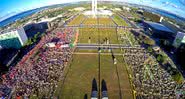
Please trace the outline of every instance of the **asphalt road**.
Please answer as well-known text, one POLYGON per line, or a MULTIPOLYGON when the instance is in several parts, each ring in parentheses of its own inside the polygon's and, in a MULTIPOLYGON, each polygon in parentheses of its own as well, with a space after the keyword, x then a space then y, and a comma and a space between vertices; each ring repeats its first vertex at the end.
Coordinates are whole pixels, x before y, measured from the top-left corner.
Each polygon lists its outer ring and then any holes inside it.
POLYGON ((115 49, 126 48, 137 48, 135 49, 139 48, 139 49, 142 47, 138 46, 132 46, 134 47, 128 46, 117 44, 77 44, 77 46, 76 47, 80 49, 92 49, 105 48, 115 49))

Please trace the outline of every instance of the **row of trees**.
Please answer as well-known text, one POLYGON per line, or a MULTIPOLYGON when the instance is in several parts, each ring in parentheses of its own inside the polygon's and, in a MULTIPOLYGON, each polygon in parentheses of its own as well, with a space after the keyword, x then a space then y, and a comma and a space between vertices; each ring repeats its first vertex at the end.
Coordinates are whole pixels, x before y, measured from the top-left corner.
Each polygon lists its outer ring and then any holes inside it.
POLYGON ((45 34, 43 33, 37 32, 39 33, 35 34, 33 38, 29 38, 25 44, 24 46, 28 46, 33 44, 37 42, 39 39, 40 41, 40 38, 45 34))

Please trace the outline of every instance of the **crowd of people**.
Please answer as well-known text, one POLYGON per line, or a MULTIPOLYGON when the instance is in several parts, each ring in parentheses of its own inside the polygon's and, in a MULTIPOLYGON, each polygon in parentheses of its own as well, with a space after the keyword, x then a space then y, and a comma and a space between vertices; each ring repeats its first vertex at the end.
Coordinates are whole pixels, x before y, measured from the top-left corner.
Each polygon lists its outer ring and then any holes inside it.
POLYGON ((130 28, 118 28, 117 30, 118 36, 118 40, 121 41, 120 43, 126 46, 138 46, 139 45, 137 40, 135 38, 133 34, 131 33, 130 28))
POLYGON ((76 30, 71 28, 65 28, 67 29, 62 29, 55 31, 52 32, 54 33, 48 33, 44 38, 44 39, 39 42, 35 48, 31 51, 29 51, 34 53, 29 53, 24 57, 22 59, 16 66, 11 68, 9 72, 1 77, 2 81, 0 85, 0 97, 9 98, 14 97, 27 99, 31 96, 34 96, 39 97, 44 95, 46 97, 52 97, 54 92, 57 85, 58 80, 60 80, 63 73, 64 68, 67 64, 71 57, 73 48, 68 47, 64 48, 57 48, 59 47, 50 48, 46 47, 45 44, 52 41, 52 39, 57 38, 60 40, 56 42, 56 46, 58 42, 63 42, 63 44, 71 42, 73 37, 76 32, 76 30))
MULTIPOLYGON (((128 64, 129 64, 133 77, 131 77, 132 82, 133 82, 134 89, 136 90, 136 94, 138 99, 176 99, 178 96, 179 98, 177 99, 184 99, 185 97, 185 96, 183 93, 177 94, 176 89, 178 85, 167 71, 163 69, 161 65, 159 65, 153 57, 145 51, 145 49, 141 48, 127 48, 129 49, 124 49, 125 51, 125 59, 127 63, 128 64)), ((181 88, 183 88, 182 86, 181 88)))
POLYGON ((119 33, 120 38, 117 39, 122 42, 122 44, 126 45, 127 46, 131 46, 130 42, 129 42, 128 38, 127 38, 125 33, 119 33))

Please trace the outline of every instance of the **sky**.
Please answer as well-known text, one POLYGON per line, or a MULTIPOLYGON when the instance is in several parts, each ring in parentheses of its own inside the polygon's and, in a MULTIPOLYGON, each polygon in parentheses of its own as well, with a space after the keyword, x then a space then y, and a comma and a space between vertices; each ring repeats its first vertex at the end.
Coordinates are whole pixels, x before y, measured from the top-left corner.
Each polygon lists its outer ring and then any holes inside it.
MULTIPOLYGON (((48 5, 59 4, 71 2, 84 1, 91 1, 89 0, 0 0, 0 21, 1 21, 11 16, 24 11, 29 10, 40 7, 46 6, 48 5)), ((108 1, 122 1, 130 3, 145 5, 150 6, 156 8, 162 9, 175 14, 181 16, 185 18, 185 0, 105 0, 108 1)), ((100 1, 102 0, 97 0, 100 1)))

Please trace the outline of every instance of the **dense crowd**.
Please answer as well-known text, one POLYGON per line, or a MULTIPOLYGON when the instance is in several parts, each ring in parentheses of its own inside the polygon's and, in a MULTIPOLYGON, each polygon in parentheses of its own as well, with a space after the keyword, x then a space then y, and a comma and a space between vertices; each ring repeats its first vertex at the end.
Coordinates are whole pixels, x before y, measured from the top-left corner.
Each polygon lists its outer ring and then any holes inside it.
POLYGON ((128 46, 138 46, 138 42, 135 38, 133 34, 131 33, 129 28, 118 28, 117 30, 118 36, 118 40, 119 40, 121 44, 128 46))
POLYGON ((38 45, 41 45, 36 49, 33 50, 35 51, 33 55, 29 55, 33 53, 29 53, 24 57, 22 59, 15 67, 12 67, 8 73, 2 76, 2 82, 0 85, 0 97, 4 97, 8 98, 12 97, 16 97, 18 98, 23 97, 27 99, 32 95, 36 95, 36 97, 43 95, 47 96, 48 97, 52 97, 52 96, 57 85, 58 80, 60 80, 61 76, 62 76, 64 67, 66 66, 72 54, 72 48, 68 47, 64 48, 56 48, 58 47, 51 48, 47 48, 45 45, 46 43, 51 42, 53 38, 59 38, 59 41, 55 42, 63 42, 64 45, 67 42, 72 42, 72 38, 74 37, 75 31, 74 29, 68 28, 66 29, 62 29, 58 30, 53 33, 50 33, 46 35, 45 39, 40 41, 38 45), (55 32, 60 31, 58 34, 55 32))
MULTIPOLYGON (((173 79, 171 75, 159 65, 153 57, 146 53, 145 49, 140 48, 132 48, 134 49, 128 48, 130 49, 125 49, 125 58, 126 62, 130 65, 131 71, 133 74, 132 80, 136 91, 137 98, 140 99, 174 99, 178 97, 180 98, 178 99, 184 99, 185 97, 185 95, 181 94, 177 94, 176 89, 178 85, 173 79)), ((182 86, 181 88, 183 88, 182 86)))
MULTIPOLYGON (((125 45, 130 46, 131 45, 129 41, 127 36, 125 35, 127 34, 121 31, 118 31, 119 39, 118 37, 119 42, 120 40, 122 44, 125 45)), ((120 30, 121 30, 121 29, 120 28, 120 30)))

